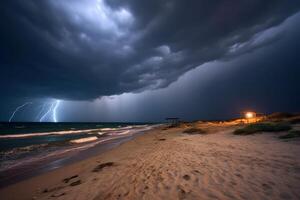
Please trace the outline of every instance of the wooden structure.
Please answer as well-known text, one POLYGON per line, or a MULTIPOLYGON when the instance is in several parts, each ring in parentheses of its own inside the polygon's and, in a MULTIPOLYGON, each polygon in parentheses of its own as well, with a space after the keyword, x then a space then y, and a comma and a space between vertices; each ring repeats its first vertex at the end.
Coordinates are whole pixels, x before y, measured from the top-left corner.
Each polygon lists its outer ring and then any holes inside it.
POLYGON ((179 118, 173 117, 169 117, 171 118, 167 118, 165 119, 169 122, 167 123, 170 123, 171 126, 175 126, 179 124, 179 118))

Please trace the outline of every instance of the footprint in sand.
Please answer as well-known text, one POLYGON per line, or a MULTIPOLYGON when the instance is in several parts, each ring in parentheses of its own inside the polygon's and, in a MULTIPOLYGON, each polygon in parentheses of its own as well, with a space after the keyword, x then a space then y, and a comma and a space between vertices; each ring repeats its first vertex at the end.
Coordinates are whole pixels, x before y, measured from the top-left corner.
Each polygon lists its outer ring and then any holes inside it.
POLYGON ((263 183, 262 186, 264 190, 272 190, 272 187, 269 185, 265 183, 263 183))
POLYGON ((104 163, 100 164, 93 169, 92 172, 100 172, 103 168, 108 167, 110 167, 116 164, 113 162, 106 162, 108 163, 104 163))
POLYGON ((199 174, 203 174, 198 170, 194 170, 192 171, 199 174))
POLYGON ((64 193, 52 194, 51 197, 60 197, 65 195, 67 193, 62 192, 64 193))
POLYGON ((190 181, 190 176, 188 175, 184 175, 183 178, 184 179, 188 181, 189 179, 190 181))
POLYGON ((237 173, 234 175, 236 176, 243 179, 243 176, 241 174, 237 173))
POLYGON ((42 193, 54 192, 55 191, 60 190, 66 187, 60 186, 57 187, 51 188, 49 189, 47 188, 42 191, 42 193))
POLYGON ((79 185, 82 183, 81 180, 77 180, 79 181, 72 182, 69 186, 73 186, 71 187, 79 185))
POLYGON ((78 177, 80 176, 77 175, 76 175, 63 179, 64 184, 65 183, 68 183, 69 181, 78 177))

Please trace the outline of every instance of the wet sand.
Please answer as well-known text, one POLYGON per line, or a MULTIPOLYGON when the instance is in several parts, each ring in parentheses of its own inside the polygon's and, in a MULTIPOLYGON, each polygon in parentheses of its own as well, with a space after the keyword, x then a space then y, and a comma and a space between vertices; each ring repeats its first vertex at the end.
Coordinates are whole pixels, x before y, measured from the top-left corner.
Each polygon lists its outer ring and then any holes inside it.
POLYGON ((159 199, 300 199, 300 141, 294 141, 287 142, 278 139, 278 134, 268 133, 245 136, 232 135, 232 131, 237 127, 235 125, 225 124, 203 123, 196 125, 205 130, 206 134, 184 134, 185 127, 168 129, 158 128, 125 143, 113 149, 96 156, 18 183, 0 190, 1 199, 73 199, 159 199))
MULTIPOLYGON (((94 143, 83 143, 82 146, 75 147, 75 149, 68 150, 68 149, 60 151, 60 153, 56 152, 50 153, 44 158, 39 158, 35 161, 30 162, 26 163, 20 163, 20 166, 13 167, 7 170, 0 171, 0 189, 6 187, 10 185, 42 174, 65 166, 79 161, 84 160, 102 153, 116 147, 121 144, 130 140, 139 135, 144 134, 145 131, 135 131, 134 133, 127 135, 122 135, 111 137, 104 139, 96 141, 97 145, 94 145, 94 143), (86 146, 92 145, 92 148, 87 148, 81 151, 76 150, 86 146)), ((33 160, 36 158, 34 156, 33 160)))

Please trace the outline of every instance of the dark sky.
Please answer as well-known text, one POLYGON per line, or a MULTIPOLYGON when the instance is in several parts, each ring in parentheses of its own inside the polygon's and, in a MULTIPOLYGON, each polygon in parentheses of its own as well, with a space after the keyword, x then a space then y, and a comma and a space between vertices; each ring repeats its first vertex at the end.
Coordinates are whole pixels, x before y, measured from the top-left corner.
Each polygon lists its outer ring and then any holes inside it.
POLYGON ((149 1, 133 0, 71 0, 67 1, 51 0, 4 0, 0 7, 0 85, 1 89, 0 110, 0 121, 8 121, 16 107, 31 101, 16 112, 11 121, 51 121, 161 121, 167 116, 178 116, 186 120, 203 119, 220 119, 238 116, 243 110, 254 110, 267 113, 278 111, 300 112, 300 106, 300 11, 300 0, 212 0, 208 1, 196 0, 153 0, 149 1))

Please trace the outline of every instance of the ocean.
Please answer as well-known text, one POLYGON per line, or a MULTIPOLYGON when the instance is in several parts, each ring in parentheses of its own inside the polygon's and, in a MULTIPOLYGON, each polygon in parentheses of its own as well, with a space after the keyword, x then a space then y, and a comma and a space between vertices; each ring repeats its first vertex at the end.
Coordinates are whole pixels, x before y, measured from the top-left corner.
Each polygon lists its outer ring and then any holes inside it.
POLYGON ((150 129, 154 124, 138 123, 22 123, 18 122, 16 123, 0 123, 0 172, 4 172, 8 170, 20 167, 24 165, 30 165, 31 163, 44 161, 51 158, 67 156, 92 148, 103 143, 119 139, 132 137, 133 135, 150 129))

